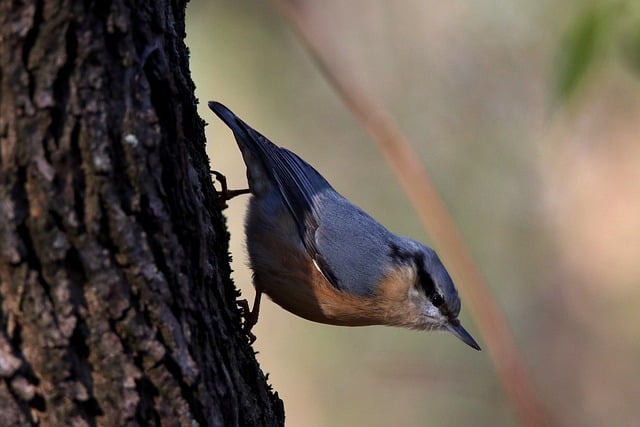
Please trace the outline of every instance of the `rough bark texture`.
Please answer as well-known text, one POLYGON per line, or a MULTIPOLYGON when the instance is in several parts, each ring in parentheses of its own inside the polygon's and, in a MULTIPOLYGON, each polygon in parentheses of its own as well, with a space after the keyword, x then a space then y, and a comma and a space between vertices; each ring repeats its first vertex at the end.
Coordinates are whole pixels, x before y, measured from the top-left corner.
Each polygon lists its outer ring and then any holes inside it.
POLYGON ((197 116, 184 39, 184 2, 146 1, 15 0, 0 3, 0 425, 82 426, 87 425, 279 425, 284 417, 281 401, 271 392, 240 329, 235 289, 229 279, 227 234, 218 208, 204 149, 203 121, 197 116))

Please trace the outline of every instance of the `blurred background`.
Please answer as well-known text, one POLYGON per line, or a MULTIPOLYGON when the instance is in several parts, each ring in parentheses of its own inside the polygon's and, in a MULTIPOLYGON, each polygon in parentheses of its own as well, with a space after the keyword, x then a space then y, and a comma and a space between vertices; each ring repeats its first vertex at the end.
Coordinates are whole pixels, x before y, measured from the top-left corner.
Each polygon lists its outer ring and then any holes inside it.
MULTIPOLYGON (((640 16, 636 1, 518 0, 509 2, 457 0, 449 1, 331 0, 306 4, 356 70, 358 76, 384 103, 419 152, 506 315, 536 389, 555 424, 569 426, 631 426, 640 423, 640 186, 640 16)), ((298 153, 325 175, 335 188, 395 232, 430 243, 429 237, 372 141, 328 85, 290 28, 268 3, 254 0, 192 0, 188 6, 187 39, 201 115, 208 123, 207 136, 212 168, 225 173, 231 188, 246 188, 245 168, 230 131, 206 108, 206 100, 220 100, 273 141, 298 153)), ((257 356, 271 383, 284 400, 288 426, 506 426, 519 424, 486 351, 477 353, 449 334, 423 333, 383 327, 343 328, 316 324, 297 318, 265 300, 255 332, 257 356)), ((244 247, 243 220, 247 197, 232 200, 227 211, 235 282, 250 301, 254 295, 244 247)), ((483 343, 463 301, 461 321, 483 343)))

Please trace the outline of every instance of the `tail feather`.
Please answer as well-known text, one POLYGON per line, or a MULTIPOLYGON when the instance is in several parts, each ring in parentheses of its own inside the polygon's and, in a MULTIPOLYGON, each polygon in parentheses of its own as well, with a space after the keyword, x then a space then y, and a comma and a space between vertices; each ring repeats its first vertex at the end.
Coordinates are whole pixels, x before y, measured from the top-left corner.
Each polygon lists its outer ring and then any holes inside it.
POLYGON ((243 157, 245 163, 247 167, 247 173, 249 188, 252 194, 257 195, 264 194, 271 190, 273 183, 273 179, 269 165, 265 164, 263 152, 265 148, 263 144, 271 144, 269 141, 249 126, 224 105, 215 101, 211 101, 207 104, 211 110, 232 130, 243 157))

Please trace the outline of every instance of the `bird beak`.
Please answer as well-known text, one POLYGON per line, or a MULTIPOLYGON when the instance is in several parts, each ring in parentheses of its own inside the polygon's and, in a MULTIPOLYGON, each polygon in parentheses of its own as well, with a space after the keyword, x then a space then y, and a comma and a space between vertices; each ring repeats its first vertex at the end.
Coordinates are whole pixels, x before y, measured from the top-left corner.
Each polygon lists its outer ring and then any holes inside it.
POLYGON ((453 319, 446 324, 447 329, 463 342, 476 350, 481 351, 480 347, 473 337, 467 332, 461 324, 458 319, 453 319))

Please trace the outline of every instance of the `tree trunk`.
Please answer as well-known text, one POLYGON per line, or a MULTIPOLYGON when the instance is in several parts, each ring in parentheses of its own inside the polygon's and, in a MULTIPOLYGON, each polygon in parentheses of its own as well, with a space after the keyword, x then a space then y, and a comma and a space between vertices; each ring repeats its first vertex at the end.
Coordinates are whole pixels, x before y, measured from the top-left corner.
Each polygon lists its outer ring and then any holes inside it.
POLYGON ((0 2, 0 380, 0 425, 82 426, 87 425, 281 425, 284 419, 282 401, 271 391, 241 330, 235 290, 229 278, 228 237, 216 200, 204 147, 204 125, 197 113, 185 44, 184 1, 158 1, 5 0, 0 2))

